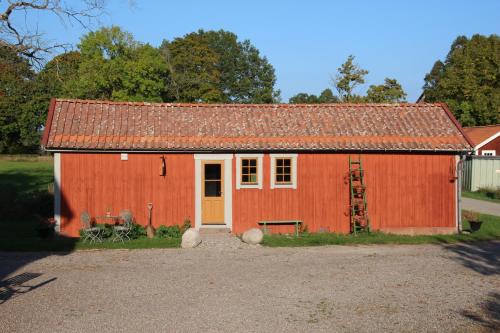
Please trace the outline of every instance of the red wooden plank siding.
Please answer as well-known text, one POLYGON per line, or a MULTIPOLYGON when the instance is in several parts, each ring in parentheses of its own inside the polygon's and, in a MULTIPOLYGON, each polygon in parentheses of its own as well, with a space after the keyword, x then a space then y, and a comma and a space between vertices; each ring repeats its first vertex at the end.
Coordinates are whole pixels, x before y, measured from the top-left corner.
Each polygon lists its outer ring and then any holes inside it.
MULTIPOLYGON (((400 228, 453 228, 455 224, 455 184, 449 180, 454 172, 454 156, 446 155, 415 155, 363 154, 362 159, 366 174, 368 208, 373 228, 396 232, 400 228)), ((263 190, 247 189, 233 190, 233 231, 238 234, 243 232, 249 228, 257 226, 257 222, 263 220, 282 220, 299 219, 304 221, 309 231, 316 232, 320 230, 340 232, 349 232, 349 218, 347 213, 349 198, 349 186, 343 182, 348 170, 348 154, 298 154, 298 182, 297 189, 270 189, 270 161, 268 155, 264 155, 263 190)), ((292 226, 274 227, 274 231, 292 231, 292 226)))
MULTIPOLYGON (((61 161, 62 231, 71 236, 77 236, 80 228, 79 214, 87 209, 92 216, 105 214, 106 207, 110 206, 115 215, 122 209, 131 209, 139 223, 145 225, 147 221, 147 202, 153 202, 153 222, 154 226, 180 224, 189 217, 194 227, 194 159, 192 154, 166 154, 167 177, 159 176, 161 154, 128 154, 128 161, 120 161, 120 154, 63 153, 61 161)), ((455 185, 450 179, 454 173, 455 157, 450 155, 391 154, 363 154, 362 158, 366 176, 368 207, 373 229, 396 231, 402 228, 455 228, 455 185)), ((348 154, 307 154, 298 155, 298 166, 297 189, 270 189, 270 157, 266 154, 263 162, 263 189, 235 189, 236 166, 233 161, 233 232, 239 234, 252 227, 256 227, 258 221, 299 219, 304 221, 309 231, 316 232, 321 230, 344 233, 349 232, 349 219, 347 214, 349 199, 349 187, 343 181, 348 171, 348 154)), ((273 227, 274 231, 291 232, 292 226, 273 227)))
POLYGON ((92 154, 62 153, 61 170, 62 231, 71 236, 78 236, 78 231, 81 227, 79 217, 82 211, 87 210, 93 216, 105 214, 106 207, 111 207, 113 214, 118 214, 121 209, 130 209, 140 224, 147 225, 148 217, 147 202, 153 202, 153 215, 152 220, 155 227, 163 224, 167 225, 182 224, 185 218, 190 218, 194 226, 194 164, 193 155, 187 154, 166 155, 167 177, 159 176, 160 168, 160 154, 128 154, 128 161, 120 161, 120 154, 92 154))
POLYGON ((479 149, 478 154, 478 155, 482 155, 482 151, 485 150, 495 150, 496 152, 496 156, 500 156, 500 137, 498 137, 485 145, 479 149))

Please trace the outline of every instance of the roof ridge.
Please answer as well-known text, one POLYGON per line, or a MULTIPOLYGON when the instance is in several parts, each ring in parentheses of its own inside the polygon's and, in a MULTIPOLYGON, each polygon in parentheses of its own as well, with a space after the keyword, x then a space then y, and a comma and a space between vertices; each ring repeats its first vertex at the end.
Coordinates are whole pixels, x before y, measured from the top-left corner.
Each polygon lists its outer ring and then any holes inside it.
POLYGON ((353 107, 366 106, 389 107, 414 107, 437 106, 441 106, 441 103, 411 103, 407 102, 391 103, 324 103, 308 104, 272 103, 264 103, 260 104, 252 103, 247 104, 241 103, 182 103, 152 102, 143 101, 141 102, 121 101, 99 100, 74 99, 68 98, 56 98, 56 102, 62 102, 96 104, 121 105, 158 105, 174 107, 231 107, 242 108, 255 107, 278 108, 317 107, 353 107))

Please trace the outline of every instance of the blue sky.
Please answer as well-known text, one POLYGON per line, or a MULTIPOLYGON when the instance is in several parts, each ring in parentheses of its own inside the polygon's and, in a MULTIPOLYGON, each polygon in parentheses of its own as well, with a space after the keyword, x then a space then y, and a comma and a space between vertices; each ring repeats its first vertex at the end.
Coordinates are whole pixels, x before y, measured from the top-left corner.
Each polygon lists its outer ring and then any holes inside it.
MULTIPOLYGON (((275 68, 277 77, 277 88, 281 90, 282 100, 287 103, 288 98, 299 92, 318 93, 331 85, 330 78, 350 54, 355 55, 358 64, 369 71, 366 85, 358 89, 357 93, 364 93, 369 84, 381 84, 386 76, 396 78, 408 94, 408 101, 414 101, 420 94, 424 76, 430 69, 435 61, 445 57, 453 40, 459 35, 471 36, 476 33, 489 35, 493 33, 500 34, 500 0, 470 1, 346 1, 262 1, 258 0, 246 1, 166 1, 138 0, 131 6, 127 0, 111 0, 107 7, 107 14, 102 17, 100 25, 118 25, 133 34, 137 40, 158 46, 163 39, 171 39, 199 29, 222 29, 234 32, 242 39, 249 39, 269 60, 275 68)), ((85 30, 78 26, 62 27, 56 18, 38 15, 39 29, 45 31, 51 40, 76 44, 85 30)))

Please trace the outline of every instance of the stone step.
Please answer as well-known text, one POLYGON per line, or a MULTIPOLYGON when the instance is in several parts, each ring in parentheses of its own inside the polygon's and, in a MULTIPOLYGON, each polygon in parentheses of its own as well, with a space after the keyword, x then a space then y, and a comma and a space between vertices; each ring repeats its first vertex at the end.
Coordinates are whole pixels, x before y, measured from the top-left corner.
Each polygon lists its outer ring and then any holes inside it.
POLYGON ((230 234, 231 232, 232 231, 228 228, 222 228, 224 227, 218 228, 204 228, 202 227, 199 229, 200 235, 209 235, 216 234, 214 235, 223 234, 230 234))

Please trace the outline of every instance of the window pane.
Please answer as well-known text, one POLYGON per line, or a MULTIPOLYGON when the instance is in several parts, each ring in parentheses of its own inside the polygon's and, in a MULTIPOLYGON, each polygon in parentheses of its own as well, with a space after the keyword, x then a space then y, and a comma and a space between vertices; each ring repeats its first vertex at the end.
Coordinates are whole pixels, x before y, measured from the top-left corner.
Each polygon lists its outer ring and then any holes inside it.
POLYGON ((250 179, 248 175, 242 175, 242 182, 245 182, 243 183, 248 182, 249 182, 249 178, 250 179))
POLYGON ((258 173, 257 172, 257 168, 255 167, 250 167, 249 169, 249 173, 254 174, 258 173))
POLYGON ((257 160, 256 159, 252 159, 251 161, 250 159, 250 166, 256 167, 257 163, 257 160))
POLYGON ((283 181, 286 182, 291 182, 291 175, 288 174, 283 176, 283 181))
POLYGON ((221 195, 221 181, 205 181, 205 197, 220 197, 221 195))
POLYGON ((283 159, 276 159, 276 165, 279 166, 283 166, 283 159))
POLYGON ((276 181, 279 182, 283 182, 283 175, 278 175, 277 173, 276 177, 276 181))
POLYGON ((284 168, 282 167, 277 167, 276 173, 279 174, 283 174, 284 172, 284 168))
POLYGON ((287 167, 291 166, 291 159, 284 159, 283 161, 283 165, 285 166, 289 166, 287 167))
POLYGON ((249 160, 247 159, 242 159, 242 166, 248 166, 249 164, 249 160))
POLYGON ((221 178, 221 165, 219 164, 205 164, 205 179, 208 180, 220 180, 221 178))
POLYGON ((284 168, 284 174, 291 174, 291 167, 289 166, 285 167, 284 168))
POLYGON ((250 182, 255 183, 257 182, 257 176, 256 174, 252 174, 250 177, 250 182))

